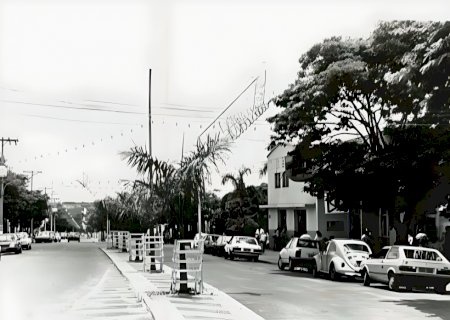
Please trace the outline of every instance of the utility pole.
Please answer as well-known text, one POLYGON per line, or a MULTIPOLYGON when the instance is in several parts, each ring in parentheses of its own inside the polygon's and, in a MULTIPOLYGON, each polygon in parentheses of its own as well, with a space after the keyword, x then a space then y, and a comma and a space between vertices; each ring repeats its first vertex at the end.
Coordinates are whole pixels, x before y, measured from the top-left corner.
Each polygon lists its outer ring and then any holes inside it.
MULTIPOLYGON (((152 125, 151 106, 151 83, 152 69, 149 69, 149 117, 149 156, 152 157, 152 125)), ((152 184, 153 172, 153 167, 151 164, 149 172, 150 186, 150 195, 152 194, 153 182, 152 184)))
MULTIPOLYGON (((36 171, 33 170, 29 171, 24 171, 24 173, 29 173, 31 174, 30 185, 30 190, 32 193, 33 189, 33 181, 34 175, 36 175, 40 173, 42 173, 42 171, 36 171)), ((35 219, 31 218, 30 227, 30 236, 34 235, 33 234, 34 220, 35 219)))
POLYGON ((4 157, 4 146, 6 143, 10 144, 15 143, 13 144, 17 145, 18 139, 4 138, 2 137, 0 141, 1 141, 1 146, 0 167, 0 234, 3 234, 3 209, 4 191, 6 187, 6 185, 4 185, 4 179, 7 175, 6 161, 4 157))

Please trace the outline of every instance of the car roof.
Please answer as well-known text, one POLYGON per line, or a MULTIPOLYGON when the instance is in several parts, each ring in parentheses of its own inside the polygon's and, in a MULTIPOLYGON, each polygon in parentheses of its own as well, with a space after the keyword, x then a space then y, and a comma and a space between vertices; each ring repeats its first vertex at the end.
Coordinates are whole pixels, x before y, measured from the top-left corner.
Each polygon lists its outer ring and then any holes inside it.
POLYGON ((367 245, 364 241, 356 239, 333 239, 328 241, 333 241, 338 244, 340 244, 342 245, 351 243, 356 244, 363 244, 367 245))

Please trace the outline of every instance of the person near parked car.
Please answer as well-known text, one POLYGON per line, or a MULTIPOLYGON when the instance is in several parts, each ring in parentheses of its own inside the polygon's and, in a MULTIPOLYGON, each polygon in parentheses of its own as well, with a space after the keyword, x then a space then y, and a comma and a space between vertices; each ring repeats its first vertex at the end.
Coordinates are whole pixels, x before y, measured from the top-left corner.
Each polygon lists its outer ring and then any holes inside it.
POLYGON ((318 230, 317 229, 316 234, 314 240, 321 241, 322 239, 322 233, 318 230))
POLYGON ((264 229, 259 226, 258 227, 255 232, 255 238, 256 238, 258 242, 260 242, 260 238, 261 234, 265 233, 264 232, 264 229))
POLYGON ((265 252, 265 248, 268 241, 268 237, 266 233, 263 231, 264 232, 260 233, 259 239, 259 243, 261 247, 262 251, 263 254, 265 252))

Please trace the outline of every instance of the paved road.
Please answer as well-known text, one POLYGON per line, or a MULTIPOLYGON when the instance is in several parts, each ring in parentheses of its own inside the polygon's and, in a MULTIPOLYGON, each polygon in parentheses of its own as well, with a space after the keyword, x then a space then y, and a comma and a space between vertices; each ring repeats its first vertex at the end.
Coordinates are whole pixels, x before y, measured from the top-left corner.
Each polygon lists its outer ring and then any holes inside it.
MULTIPOLYGON (((429 317, 436 319, 450 319, 450 293, 444 296, 433 293, 405 292, 391 292, 385 285, 374 285, 369 288, 363 286, 360 282, 352 281, 333 282, 326 279, 315 279, 309 274, 301 272, 280 271, 276 265, 277 253, 269 251, 256 263, 243 260, 233 261, 209 255, 204 255, 204 281, 224 291, 266 319, 353 319, 362 320, 381 319, 385 320, 392 319, 423 319, 429 317)), ((172 246, 166 246, 165 255, 170 260, 172 256, 172 246)))
POLYGON ((2 255, 0 263, 0 320, 64 319, 124 319, 137 320, 150 319, 148 314, 134 296, 128 283, 111 262, 99 248, 105 244, 69 242, 71 243, 33 244, 33 248, 18 255, 11 254, 2 255))

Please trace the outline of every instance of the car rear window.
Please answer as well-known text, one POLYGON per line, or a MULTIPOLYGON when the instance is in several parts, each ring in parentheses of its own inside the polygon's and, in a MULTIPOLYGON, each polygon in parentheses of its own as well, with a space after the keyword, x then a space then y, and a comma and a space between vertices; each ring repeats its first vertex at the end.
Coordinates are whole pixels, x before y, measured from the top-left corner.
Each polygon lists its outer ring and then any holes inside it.
POLYGON ((310 248, 318 248, 318 243, 316 241, 308 240, 299 239, 297 243, 297 247, 310 248))
POLYGON ((420 249, 403 249, 406 258, 409 259, 423 260, 434 261, 442 261, 442 259, 439 254, 435 251, 420 249))
POLYGON ((11 240, 11 236, 9 235, 0 235, 0 241, 9 241, 11 240))
POLYGON ((351 251, 358 251, 369 252, 369 248, 366 245, 353 243, 347 243, 349 244, 345 244, 344 247, 351 251))
POLYGON ((238 238, 236 242, 237 243, 243 243, 252 244, 256 245, 257 244, 256 239, 252 238, 247 238, 241 237, 243 238, 238 238))

